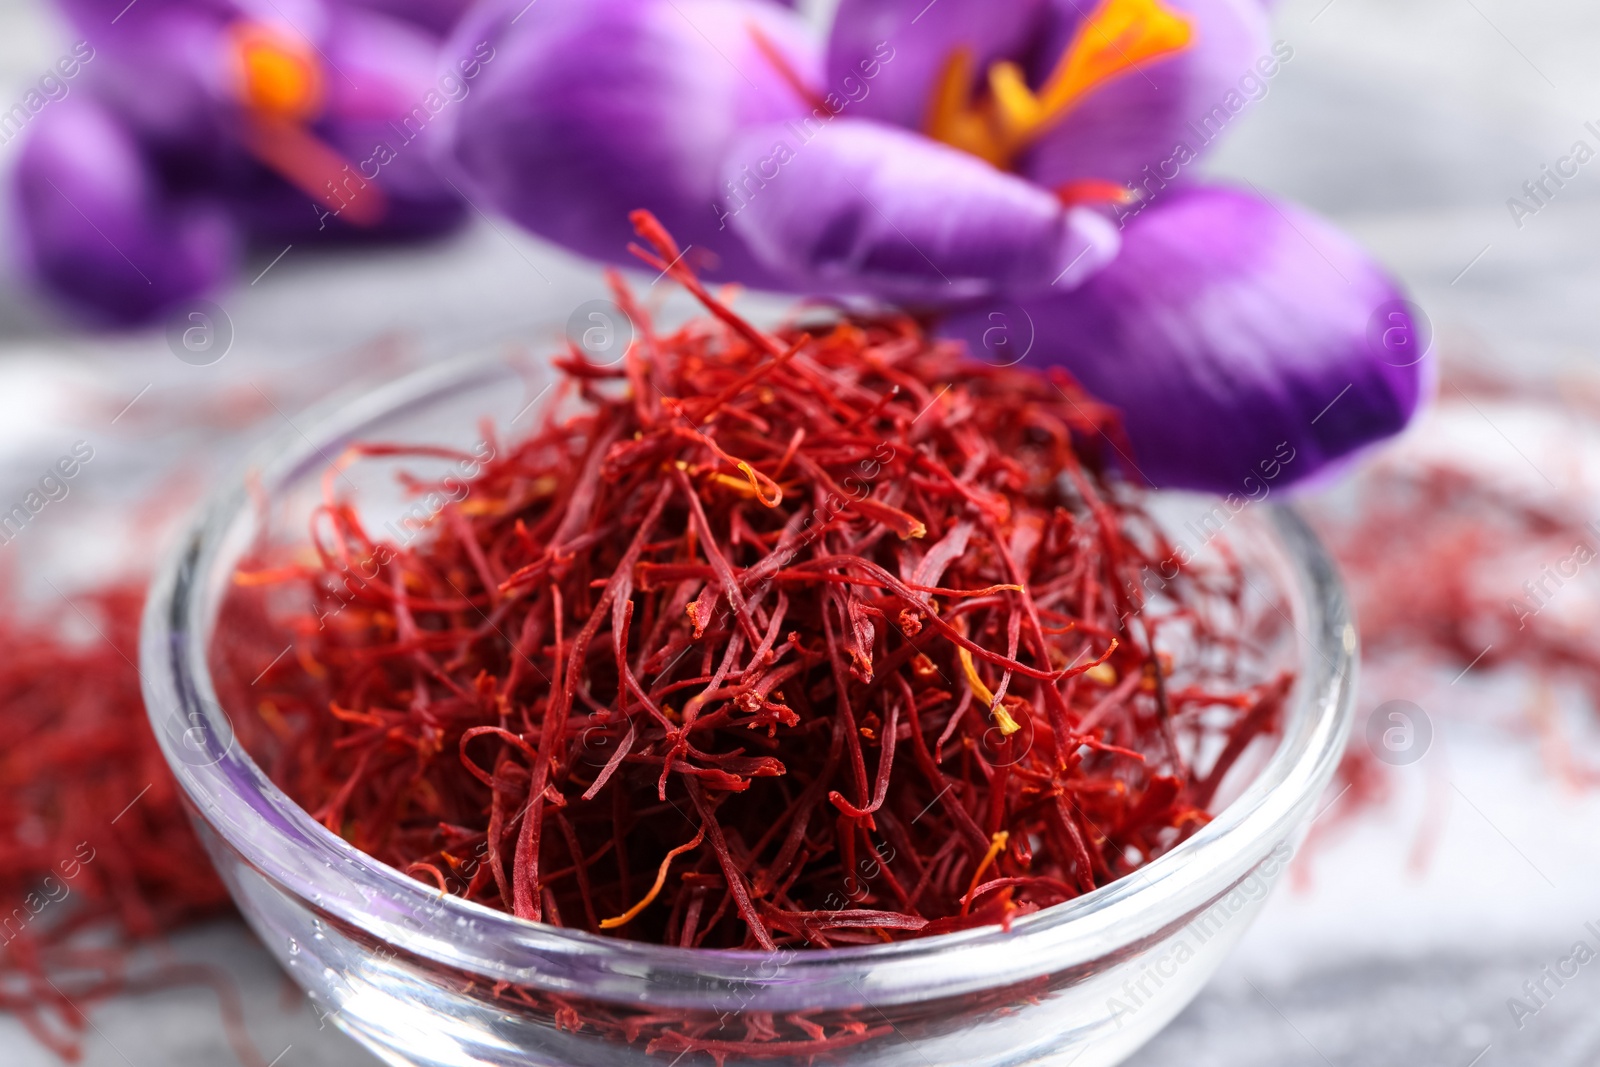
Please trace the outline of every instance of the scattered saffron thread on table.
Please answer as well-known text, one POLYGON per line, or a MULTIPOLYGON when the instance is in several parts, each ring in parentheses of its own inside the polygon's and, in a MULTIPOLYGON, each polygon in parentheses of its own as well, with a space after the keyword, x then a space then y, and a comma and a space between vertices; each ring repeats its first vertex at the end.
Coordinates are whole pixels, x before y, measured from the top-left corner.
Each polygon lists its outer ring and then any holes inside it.
POLYGON ((66 1061, 81 1059, 93 1005, 117 996, 191 985, 210 986, 219 1000, 229 1041, 242 1065, 264 1065, 244 1030, 241 998, 229 975, 214 967, 178 961, 140 963, 137 950, 176 928, 231 913, 231 900, 188 822, 179 791, 149 728, 135 665, 145 582, 121 578, 75 596, 70 604, 24 610, 11 588, 0 605, 0 719, 7 741, 0 749, 0 978, 0 1009, 16 1016, 38 1041, 66 1061))
MULTIPOLYGON (((1341 566, 1352 597, 1362 637, 1367 712, 1386 699, 1413 697, 1436 715, 1451 707, 1443 695, 1470 681, 1524 677, 1532 682, 1524 714, 1512 726, 1519 736, 1536 738, 1547 768, 1569 789, 1600 787, 1600 768, 1585 760, 1564 727, 1555 694, 1572 693, 1592 711, 1600 707, 1600 658, 1584 596, 1575 590, 1563 602, 1577 614, 1543 610, 1600 553, 1589 490, 1579 481, 1530 492, 1490 462, 1458 454, 1443 457, 1424 448, 1420 459, 1399 453, 1372 464, 1354 483, 1354 500, 1338 495, 1312 508, 1311 518, 1341 566), (1552 562, 1573 563, 1574 574, 1552 577, 1552 562)), ((1314 826, 1303 852, 1322 846, 1337 829, 1391 799, 1395 772, 1370 751, 1360 722, 1330 789, 1341 790, 1329 818, 1314 826)), ((1442 830, 1448 791, 1437 755, 1426 755, 1427 802, 1408 865, 1416 873, 1425 869, 1442 830)), ((1497 399, 1545 405, 1550 419, 1582 415, 1582 404, 1555 404, 1529 389, 1492 381, 1464 381, 1443 392, 1445 407, 1454 393, 1481 419, 1479 403, 1497 399)), ((1418 434, 1446 432, 1424 423, 1418 434)), ((1297 877, 1303 882, 1309 868, 1301 863, 1297 877)))

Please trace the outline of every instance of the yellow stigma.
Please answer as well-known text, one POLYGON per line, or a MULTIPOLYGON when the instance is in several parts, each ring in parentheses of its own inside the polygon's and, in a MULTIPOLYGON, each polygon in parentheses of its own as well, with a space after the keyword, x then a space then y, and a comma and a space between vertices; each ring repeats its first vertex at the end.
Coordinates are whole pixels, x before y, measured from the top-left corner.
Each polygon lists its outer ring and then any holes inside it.
POLYGON ((980 157, 1002 168, 1010 168, 1017 154, 1063 118, 1095 89, 1149 62, 1182 50, 1192 42, 1194 31, 1189 20, 1159 0, 1104 0, 1080 27, 1038 92, 1029 87, 1020 66, 1010 61, 995 62, 987 72, 987 94, 974 91, 974 59, 970 48, 958 48, 950 57, 936 87, 927 122, 928 135, 980 157))
POLYGON ((976 698, 983 703, 986 709, 993 707, 993 718, 1002 735, 1008 737, 1022 729, 1004 706, 996 704, 994 694, 983 681, 976 668, 972 654, 967 648, 958 646, 957 653, 969 686, 976 698))
POLYGON ((242 23, 233 30, 233 42, 238 65, 238 92, 245 105, 264 117, 302 122, 315 116, 322 105, 323 89, 320 67, 310 50, 259 24, 242 23))

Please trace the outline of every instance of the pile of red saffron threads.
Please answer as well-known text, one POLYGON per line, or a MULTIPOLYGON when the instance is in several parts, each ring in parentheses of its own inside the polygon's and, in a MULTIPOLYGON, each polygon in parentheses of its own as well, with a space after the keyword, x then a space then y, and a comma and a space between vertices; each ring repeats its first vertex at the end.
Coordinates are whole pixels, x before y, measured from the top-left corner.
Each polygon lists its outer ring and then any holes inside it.
MULTIPOLYGON (((540 427, 521 442, 491 441, 492 459, 404 546, 375 538, 330 476, 307 544, 258 551, 240 567, 213 649, 223 704, 256 722, 239 734, 290 796, 355 847, 446 892, 542 923, 678 946, 765 949, 869 944, 1009 922, 1123 877, 1201 828, 1228 771, 1278 729, 1291 676, 1264 670, 1251 645, 1241 566, 1230 558, 1154 578, 1173 551, 1138 490, 1107 473, 1117 420, 1064 373, 984 366, 903 316, 837 316, 763 333, 704 290, 655 219, 636 213, 643 261, 685 286, 711 314, 660 336, 618 282, 617 297, 641 330, 620 366, 592 366, 576 348, 564 358, 540 427)), ((375 443, 354 448, 336 467, 373 455, 469 460, 446 449, 375 443)))
POLYGON ((145 717, 136 662, 144 582, 119 579, 54 606, 26 610, 7 599, 0 612, 0 718, 7 740, 0 752, 0 1009, 14 1014, 40 1042, 67 1061, 81 1058, 92 1006, 113 996, 193 984, 209 985, 218 996, 235 1054, 247 1066, 265 1063, 244 1034, 239 993, 226 974, 208 966, 169 960, 137 961, 134 950, 172 929, 231 912, 231 902, 187 820, 178 785, 170 773, 145 717))

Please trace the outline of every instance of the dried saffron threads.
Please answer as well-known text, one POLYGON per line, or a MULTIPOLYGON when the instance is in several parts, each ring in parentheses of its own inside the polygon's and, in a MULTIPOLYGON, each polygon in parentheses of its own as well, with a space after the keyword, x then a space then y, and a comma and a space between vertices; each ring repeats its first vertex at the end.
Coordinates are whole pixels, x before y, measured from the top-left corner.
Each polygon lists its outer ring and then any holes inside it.
POLYGON ((1252 647, 1242 570, 1230 556, 1151 574, 1174 554, 1138 490, 1110 477, 1101 449, 1118 436, 1114 417, 1062 373, 978 365, 904 316, 836 317, 762 333, 703 289, 655 219, 638 214, 642 260, 690 289, 711 315, 659 336, 617 283, 642 336, 615 368, 567 354, 538 431, 516 443, 486 433, 477 453, 376 443, 354 448, 334 466, 405 455, 468 464, 476 475, 451 487, 411 478, 413 490, 450 500, 403 545, 377 539, 330 474, 306 545, 259 549, 240 567, 213 649, 225 703, 256 723, 239 734, 293 799, 353 845, 443 891, 545 923, 666 944, 726 948, 823 947, 896 940, 1009 921, 1119 879, 1203 826, 1223 780, 1256 741, 1273 736, 1291 682, 1252 647))
MULTIPOLYGON (((1572 789, 1600 785, 1600 770, 1579 739, 1600 700, 1600 654, 1592 636, 1600 621, 1590 565, 1600 554, 1592 517, 1594 494, 1585 438, 1594 414, 1579 398, 1557 401, 1527 387, 1461 376, 1443 388, 1438 406, 1395 449, 1367 467, 1348 485, 1316 502, 1309 515, 1342 567, 1359 621, 1363 645, 1363 711, 1389 722, 1384 703, 1400 696, 1416 700, 1427 715, 1448 707, 1452 718, 1476 714, 1471 693, 1495 686, 1482 710, 1492 717, 1506 707, 1504 682, 1526 694, 1508 727, 1521 742, 1536 737, 1549 775, 1572 789), (1482 444, 1482 419, 1501 424, 1509 415, 1540 427, 1549 445, 1541 451, 1512 429, 1529 455, 1482 444), (1571 462, 1547 463, 1551 448, 1571 462), (1555 477, 1540 478, 1529 462, 1555 477)), ((1399 780, 1395 767, 1424 776, 1426 801, 1407 866, 1424 870, 1442 831, 1451 793, 1440 761, 1425 748, 1387 752, 1358 725, 1329 793, 1338 799, 1312 830, 1306 845, 1319 845, 1345 823, 1389 801, 1399 780), (1428 757, 1420 772, 1410 765, 1428 757)), ((1433 722, 1432 743, 1438 745, 1442 723, 1433 722)))
POLYGON ((1381 662, 1411 658, 1415 666, 1438 666, 1447 682, 1470 664, 1476 672, 1522 667, 1544 676, 1568 678, 1580 685, 1591 702, 1600 702, 1600 651, 1593 643, 1593 598, 1575 594, 1558 601, 1557 594, 1600 554, 1588 515, 1588 497, 1511 492, 1488 472, 1478 475, 1457 465, 1388 463, 1366 473, 1360 509, 1339 516, 1328 509, 1320 524, 1350 581, 1366 644, 1381 662))
POLYGON ((141 965, 134 956, 139 946, 174 928, 232 912, 230 900, 187 820, 178 785, 169 772, 146 719, 135 662, 144 582, 120 579, 55 606, 24 611, 10 598, 0 602, 0 723, 6 738, 0 746, 0 1009, 14 1014, 40 1042, 65 1060, 79 1060, 93 1005, 113 996, 181 985, 208 984, 219 998, 231 1043, 241 1064, 264 1064, 244 1033, 239 993, 224 972, 178 961, 141 965))

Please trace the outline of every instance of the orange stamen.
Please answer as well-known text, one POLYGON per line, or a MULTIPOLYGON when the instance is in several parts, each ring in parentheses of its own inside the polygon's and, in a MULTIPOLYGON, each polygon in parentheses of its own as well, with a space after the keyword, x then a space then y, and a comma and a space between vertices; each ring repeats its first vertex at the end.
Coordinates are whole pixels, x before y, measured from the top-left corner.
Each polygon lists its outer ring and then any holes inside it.
POLYGON ((1113 203, 1125 204, 1137 199, 1137 194, 1125 186, 1105 179, 1080 179, 1064 183, 1055 189, 1057 198, 1064 206, 1071 207, 1086 204, 1113 203))
POLYGON ((979 886, 981 877, 1007 845, 1009 838, 1009 831, 999 831, 992 835, 990 847, 975 871, 963 900, 960 914, 964 916, 969 914, 973 895, 979 886))
POLYGON ((704 841, 705 831, 703 827, 692 840, 669 851, 661 863, 654 884, 647 894, 636 904, 621 915, 603 920, 599 924, 600 929, 613 929, 626 924, 636 917, 658 896, 664 886, 671 862, 676 857, 699 846, 704 841))
POLYGON ((245 146, 264 164, 343 220, 358 226, 371 226, 382 220, 388 204, 379 186, 363 177, 335 150, 300 125, 277 119, 251 119, 242 124, 240 134, 245 146))
POLYGON ((287 38, 267 27, 253 23, 239 23, 231 32, 237 62, 238 94, 243 104, 258 114, 302 122, 316 116, 322 108, 324 89, 321 69, 311 49, 287 38))
POLYGON ((930 136, 979 156, 1000 167, 1009 169, 1017 154, 1059 122, 1096 89, 1148 63, 1183 50, 1194 40, 1192 23, 1159 0, 1104 0, 1080 27, 1042 87, 1036 92, 1029 86, 1019 65, 1009 61, 996 62, 986 73, 987 96, 971 101, 974 61, 970 49, 958 48, 950 57, 935 91, 926 128, 930 136))
MULTIPOLYGON (((982 702, 991 713, 996 724, 1003 736, 1008 737, 1019 731, 1021 727, 1003 705, 997 703, 997 699, 993 691, 988 688, 977 671, 971 652, 967 648, 958 646, 957 652, 966 680, 976 699, 982 702)), ((964 636, 966 629, 964 621, 958 618, 958 629, 964 636)))
POLYGON ((386 200, 376 183, 361 175, 340 153, 310 132, 307 125, 323 111, 325 81, 313 49, 258 23, 240 22, 229 31, 236 62, 236 94, 245 111, 240 134, 243 144, 262 163, 342 219, 360 227, 380 223, 387 209, 386 200))

